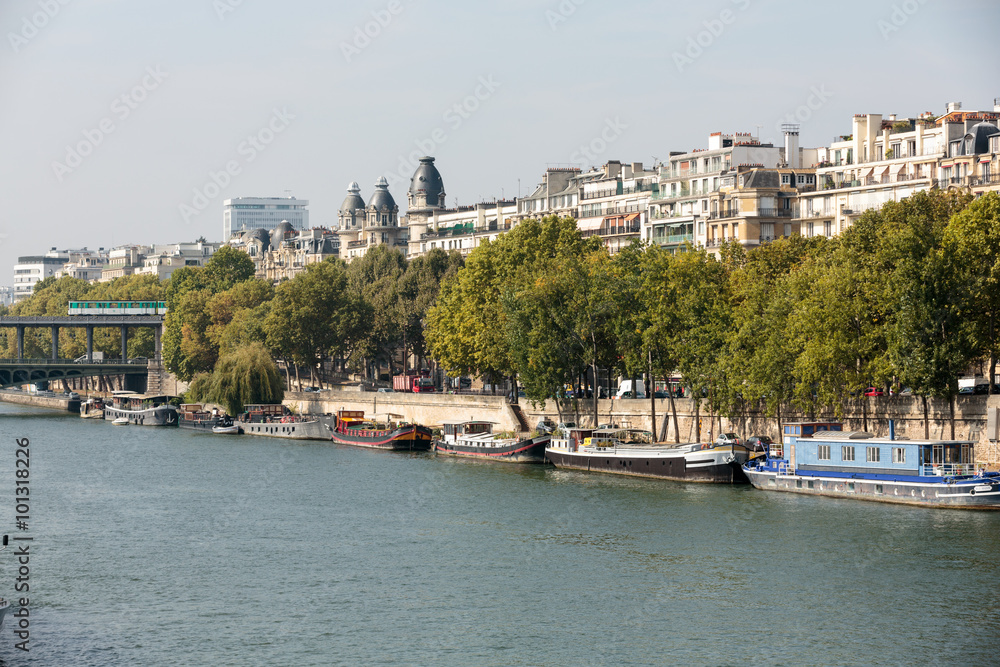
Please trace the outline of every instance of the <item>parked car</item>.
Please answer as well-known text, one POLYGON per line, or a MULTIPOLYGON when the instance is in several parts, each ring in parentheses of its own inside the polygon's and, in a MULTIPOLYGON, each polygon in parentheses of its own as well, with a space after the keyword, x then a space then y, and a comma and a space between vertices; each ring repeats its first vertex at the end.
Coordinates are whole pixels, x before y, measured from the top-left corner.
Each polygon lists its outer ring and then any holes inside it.
POLYGON ((320 388, 315 386, 308 386, 303 389, 303 392, 308 393, 316 393, 320 392, 320 388))
POLYGON ((752 451, 759 452, 766 451, 769 446, 773 444, 773 440, 768 436, 762 436, 754 435, 747 439, 746 446, 752 451))
POLYGON ((605 430, 611 430, 619 428, 616 424, 612 423, 603 423, 598 426, 598 429, 605 430))
POLYGON ((552 420, 543 418, 539 420, 536 426, 536 430, 543 434, 550 434, 555 430, 556 424, 552 420))
POLYGON ((67 397, 72 400, 75 400, 80 398, 80 396, 78 392, 72 391, 65 391, 64 394, 67 397))
POLYGON ((864 391, 864 396, 869 397, 879 397, 884 396, 884 392, 880 389, 875 387, 869 387, 864 391))
POLYGON ((723 433, 718 436, 715 443, 720 446, 741 445, 741 440, 736 433, 723 433))
POLYGON ((653 392, 653 397, 657 399, 661 399, 668 398, 669 396, 668 392, 662 390, 658 390, 653 392))
POLYGON ((394 389, 392 388, 382 387, 377 389, 377 393, 394 393, 394 389))

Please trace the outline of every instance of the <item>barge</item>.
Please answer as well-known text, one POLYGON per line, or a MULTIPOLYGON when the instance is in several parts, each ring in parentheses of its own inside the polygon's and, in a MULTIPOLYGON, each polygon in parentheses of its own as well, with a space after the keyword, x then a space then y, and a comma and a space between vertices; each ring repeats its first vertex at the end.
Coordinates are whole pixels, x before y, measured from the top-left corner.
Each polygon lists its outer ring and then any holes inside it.
POLYGON ((284 404, 250 404, 245 406, 245 412, 236 419, 234 425, 238 427, 239 433, 261 436, 301 440, 327 440, 329 436, 328 420, 322 415, 293 415, 284 404))
POLYGON ((724 483, 747 483, 742 466, 750 456, 744 444, 695 443, 668 445, 638 442, 641 438, 634 437, 642 433, 629 430, 570 428, 553 435, 550 446, 545 450, 546 459, 557 467, 584 471, 695 482, 724 483))
POLYGON ((432 430, 420 425, 404 423, 400 415, 387 415, 385 420, 365 419, 364 411, 350 410, 341 410, 337 412, 335 424, 330 430, 329 436, 334 442, 339 444, 380 449, 414 451, 426 451, 432 448, 432 430))
POLYGON ((492 432, 493 423, 488 421, 465 421, 463 422, 445 422, 442 427, 442 438, 435 440, 433 447, 435 452, 446 455, 478 458, 488 460, 521 463, 545 463, 545 450, 550 442, 550 436, 546 434, 521 439, 516 437, 503 437, 492 432))
POLYGON ((974 442, 957 440, 904 440, 874 437, 870 432, 843 431, 840 423, 788 423, 784 427, 784 444, 771 444, 765 457, 750 461, 744 465, 744 471, 754 487, 765 490, 925 506, 974 509, 1000 509, 1000 473, 975 470, 974 442))
POLYGON ((105 404, 103 414, 104 420, 113 421, 123 419, 127 420, 129 424, 151 426, 176 426, 178 422, 177 408, 168 402, 175 397, 164 395, 147 395, 124 391, 115 391, 112 396, 110 404, 105 404))

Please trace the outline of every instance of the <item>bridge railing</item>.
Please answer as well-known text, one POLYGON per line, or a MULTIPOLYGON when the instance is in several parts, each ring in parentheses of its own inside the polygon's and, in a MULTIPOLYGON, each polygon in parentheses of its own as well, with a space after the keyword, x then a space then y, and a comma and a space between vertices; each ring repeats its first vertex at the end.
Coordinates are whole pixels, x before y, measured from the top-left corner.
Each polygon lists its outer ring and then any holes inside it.
POLYGON ((69 365, 73 364, 88 365, 148 365, 148 358, 143 358, 130 359, 123 361, 119 359, 89 360, 83 359, 78 361, 74 359, 29 358, 24 358, 18 359, 0 359, 0 364, 42 366, 55 365, 69 365))

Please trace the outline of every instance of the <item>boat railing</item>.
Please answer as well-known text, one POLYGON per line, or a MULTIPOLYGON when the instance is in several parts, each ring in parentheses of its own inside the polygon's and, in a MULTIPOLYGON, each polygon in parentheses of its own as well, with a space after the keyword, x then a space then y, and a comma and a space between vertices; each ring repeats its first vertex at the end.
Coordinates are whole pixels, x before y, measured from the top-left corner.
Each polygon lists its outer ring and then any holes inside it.
POLYGON ((942 476, 971 475, 975 475, 975 464, 939 463, 937 464, 923 464, 921 472, 921 476, 942 476))
POLYGON ((788 461, 782 461, 778 463, 777 475, 795 475, 794 469, 788 461))

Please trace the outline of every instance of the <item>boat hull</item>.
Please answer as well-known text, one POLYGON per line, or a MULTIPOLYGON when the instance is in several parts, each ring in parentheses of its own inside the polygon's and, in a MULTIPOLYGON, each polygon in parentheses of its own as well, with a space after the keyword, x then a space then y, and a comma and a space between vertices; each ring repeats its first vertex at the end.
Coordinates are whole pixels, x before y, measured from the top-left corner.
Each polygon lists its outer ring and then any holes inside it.
POLYGON ((250 435, 300 440, 329 440, 330 433, 326 421, 320 417, 309 421, 299 422, 250 422, 238 421, 234 422, 239 428, 239 433, 250 435))
POLYGON ((950 483, 942 481, 922 481, 815 476, 799 474, 781 474, 772 470, 759 470, 752 467, 744 470, 751 484, 757 489, 824 496, 923 506, 968 509, 1000 510, 1000 482, 997 478, 960 480, 950 483))
POLYGON ((176 426, 178 422, 177 409, 171 405, 162 405, 142 410, 131 410, 107 406, 104 410, 104 419, 110 421, 120 418, 127 418, 130 424, 149 426, 176 426))
POLYGON ((432 434, 429 428, 411 424, 391 431, 383 430, 352 429, 334 430, 328 435, 335 443, 352 446, 391 450, 414 451, 429 451, 432 445, 432 434))
POLYGON ((434 451, 439 454, 475 458, 487 460, 517 463, 544 463, 546 459, 545 451, 550 441, 550 436, 540 436, 519 441, 512 442, 505 446, 496 446, 454 443, 438 440, 434 441, 434 451))
POLYGON ((546 458, 558 468, 678 481, 713 483, 744 483, 748 482, 741 465, 746 457, 729 460, 733 455, 731 451, 675 452, 651 448, 647 451, 635 449, 601 452, 589 450, 570 451, 550 448, 545 451, 546 458))
POLYGON ((182 416, 179 420, 178 424, 180 428, 209 432, 213 431, 214 427, 221 425, 224 420, 220 417, 208 419, 186 419, 182 416))

